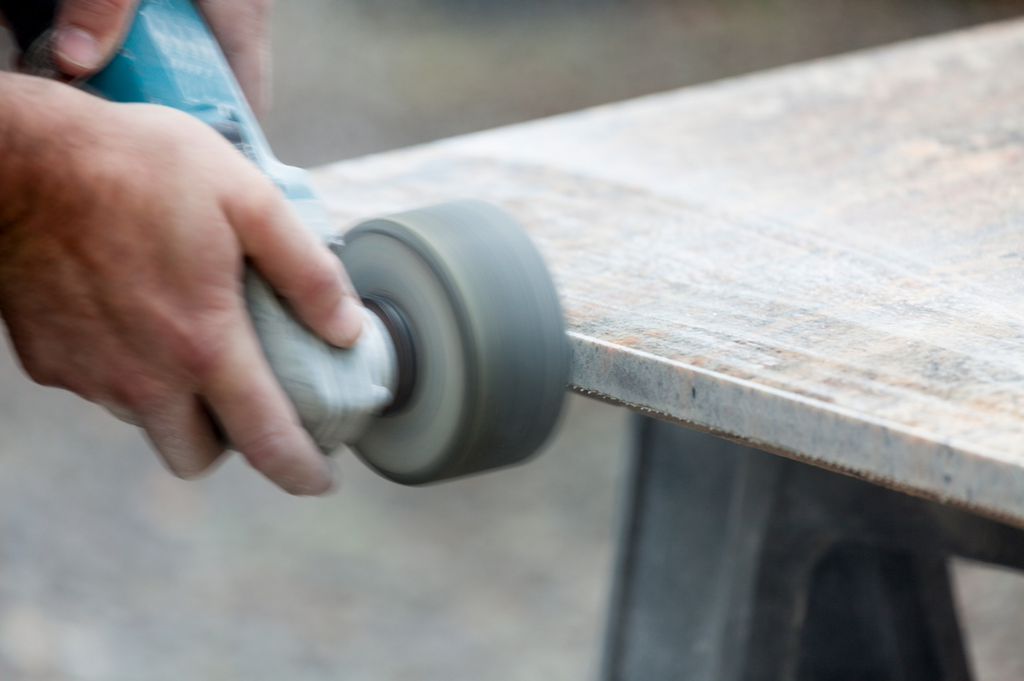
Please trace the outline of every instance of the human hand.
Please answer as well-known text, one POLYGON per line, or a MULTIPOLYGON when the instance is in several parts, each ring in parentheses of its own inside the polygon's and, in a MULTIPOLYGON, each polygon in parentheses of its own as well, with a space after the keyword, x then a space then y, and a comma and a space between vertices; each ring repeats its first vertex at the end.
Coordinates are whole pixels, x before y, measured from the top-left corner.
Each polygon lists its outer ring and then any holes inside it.
MULTIPOLYGON (((259 113, 268 107, 270 99, 269 20, 272 0, 198 0, 197 4, 213 31, 253 110, 259 113)), ((138 0, 64 0, 56 16, 53 49, 55 64, 69 76, 86 76, 98 70, 108 62, 120 45, 133 19, 138 0)))
POLYGON ((184 478, 206 470, 224 450, 208 415, 212 413, 232 443, 254 467, 290 493, 315 494, 328 490, 332 479, 327 461, 307 434, 264 357, 246 311, 242 287, 243 260, 247 258, 317 334, 338 345, 350 345, 358 335, 362 319, 359 301, 339 262, 296 217, 275 186, 216 132, 192 117, 162 106, 111 103, 56 82, 0 73, 0 147, 0 210, 0 311, 23 367, 37 383, 68 389, 143 427, 171 470, 184 478))

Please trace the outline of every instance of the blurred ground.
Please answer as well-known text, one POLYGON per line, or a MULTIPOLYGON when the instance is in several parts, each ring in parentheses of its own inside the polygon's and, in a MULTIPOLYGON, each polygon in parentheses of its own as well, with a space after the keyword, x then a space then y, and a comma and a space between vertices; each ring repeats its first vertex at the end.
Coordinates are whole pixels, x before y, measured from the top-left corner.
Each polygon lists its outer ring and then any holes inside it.
POLYGON ((610 565, 609 529, 624 437, 625 412, 572 399, 564 433, 541 459, 513 471, 422 489, 409 489, 385 482, 349 456, 342 457, 343 489, 325 500, 294 499, 278 492, 235 459, 203 481, 188 484, 168 476, 135 432, 73 396, 36 387, 20 377, 6 353, 0 359, 0 407, 3 454, 0 458, 0 679, 205 680, 314 680, 587 679, 610 565))
MULTIPOLYGON (((285 498, 233 459, 205 481, 185 484, 164 473, 135 431, 69 395, 32 386, 20 373, 5 348, 0 354, 0 679, 52 680, 372 680, 574 681, 594 678, 612 555, 616 492, 626 456, 628 414, 602 404, 571 397, 562 432, 542 457, 522 468, 424 489, 407 489, 384 482, 348 457, 341 459, 345 488, 326 500, 285 498)), ((300 165, 321 163, 795 61, 1022 13, 1024 0, 290 0, 279 0, 275 16, 276 105, 266 121, 268 135, 282 159, 300 165)), ((1018 574, 957 561, 957 592, 979 680, 1014 681, 1024 678, 1024 582, 1018 574)))

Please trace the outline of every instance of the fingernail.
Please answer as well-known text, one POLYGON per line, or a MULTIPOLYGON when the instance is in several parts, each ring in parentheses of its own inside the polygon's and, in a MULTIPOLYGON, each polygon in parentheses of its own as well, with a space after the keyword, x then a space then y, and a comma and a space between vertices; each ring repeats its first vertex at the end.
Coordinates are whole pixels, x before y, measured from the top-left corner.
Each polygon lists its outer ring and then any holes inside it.
POLYGON ((99 44, 95 37, 89 33, 81 29, 73 27, 67 27, 59 30, 54 42, 54 51, 62 60, 86 70, 91 70, 97 67, 101 58, 99 44))
POLYGON ((329 330, 329 341, 333 344, 343 347, 348 347, 355 343, 360 333, 363 321, 363 307, 356 297, 346 295, 338 305, 333 315, 329 330))
POLYGON ((331 456, 325 456, 324 461, 327 468, 330 482, 324 491, 320 492, 318 496, 325 496, 333 493, 337 491, 341 485, 341 477, 340 468, 336 459, 331 456))
POLYGON ((327 462, 327 457, 321 456, 321 468, 313 474, 304 476, 305 479, 302 484, 293 484, 290 491, 295 494, 306 496, 320 496, 329 493, 334 487, 334 472, 327 462))

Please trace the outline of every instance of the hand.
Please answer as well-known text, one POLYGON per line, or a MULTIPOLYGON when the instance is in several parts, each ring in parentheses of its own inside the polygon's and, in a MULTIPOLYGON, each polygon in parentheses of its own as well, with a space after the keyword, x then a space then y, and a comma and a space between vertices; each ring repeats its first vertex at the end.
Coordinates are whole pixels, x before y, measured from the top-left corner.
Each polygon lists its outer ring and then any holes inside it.
POLYGON ((351 345, 361 329, 360 303, 338 259, 301 224, 275 186, 212 129, 186 114, 161 106, 110 103, 59 83, 0 73, 0 144, 10 144, 0 152, 0 311, 23 367, 36 382, 68 389, 143 427, 171 470, 184 478, 206 470, 224 450, 209 419, 211 414, 250 464, 290 493, 318 494, 332 485, 329 464, 307 434, 264 357, 246 311, 241 284, 244 258, 257 268, 315 332, 336 345, 351 345))
MULTIPOLYGON (((198 0, 197 4, 213 31, 253 110, 259 113, 266 109, 270 100, 269 19, 272 0, 198 0)), ((133 19, 138 0, 64 0, 55 21, 54 56, 57 66, 70 76, 85 76, 97 71, 108 62, 120 45, 133 19)))

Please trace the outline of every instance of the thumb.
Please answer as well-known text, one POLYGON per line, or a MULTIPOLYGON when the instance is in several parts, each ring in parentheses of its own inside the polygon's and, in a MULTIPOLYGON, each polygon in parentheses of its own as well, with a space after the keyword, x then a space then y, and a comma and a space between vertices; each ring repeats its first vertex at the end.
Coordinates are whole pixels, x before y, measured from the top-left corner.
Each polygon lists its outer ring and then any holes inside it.
POLYGON ((118 47, 131 20, 138 0, 65 0, 60 7, 55 24, 56 29, 53 46, 53 55, 57 66, 68 75, 75 76, 88 75, 105 65, 118 47))

